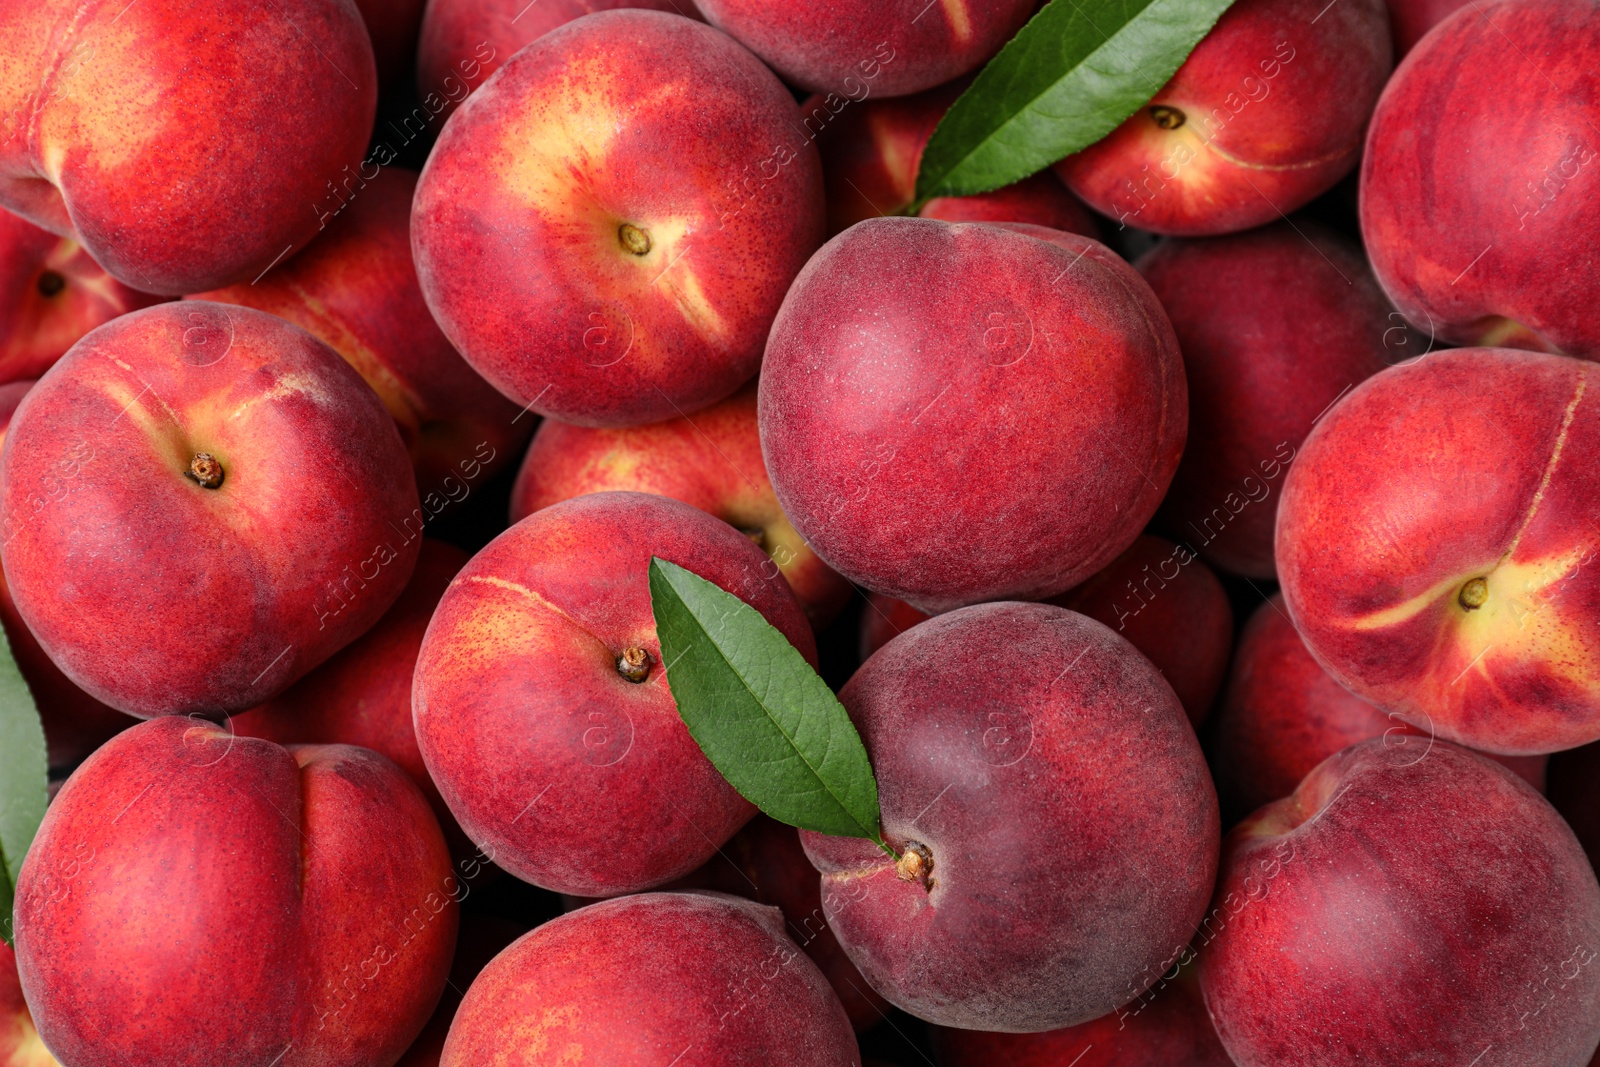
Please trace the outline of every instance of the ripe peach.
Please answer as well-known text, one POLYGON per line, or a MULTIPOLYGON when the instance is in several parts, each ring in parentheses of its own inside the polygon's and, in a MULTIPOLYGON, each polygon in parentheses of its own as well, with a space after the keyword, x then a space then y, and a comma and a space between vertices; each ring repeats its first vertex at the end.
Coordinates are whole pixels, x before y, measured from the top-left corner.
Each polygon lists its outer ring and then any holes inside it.
POLYGON ((447 119, 462 100, 524 46, 556 28, 590 13, 617 8, 642 8, 699 18, 690 0, 538 0, 429 0, 422 21, 421 37, 417 53, 417 75, 420 88, 441 93, 444 104, 443 115, 447 119))
POLYGON ((759 425, 768 470, 785 513, 826 563, 857 583, 931 611, 996 598, 1036 599, 1062 593, 1108 563, 1134 540, 1157 506, 1183 449, 1187 395, 1177 343, 1153 293, 1127 264, 1093 239, 1030 226, 946 223, 928 219, 886 218, 862 222, 834 239, 802 270, 775 321, 759 385, 759 425))
MULTIPOLYGON (((1151 535, 1141 535, 1127 550, 1083 584, 1048 601, 1102 622, 1128 640, 1155 665, 1173 688, 1196 729, 1205 720, 1226 673, 1232 645, 1233 617, 1227 594, 1216 577, 1189 549, 1151 535)), ((874 593, 863 617, 862 656, 863 660, 898 634, 930 617, 903 602, 874 593)))
POLYGON ((430 517, 444 510, 451 498, 447 487, 477 479, 511 462, 532 429, 533 417, 519 418, 518 406, 505 399, 463 361, 438 329, 423 299, 412 258, 408 227, 416 175, 392 168, 361 188, 328 224, 328 232, 314 244, 253 284, 234 286, 193 297, 256 308, 294 322, 338 351, 362 376, 384 402, 407 445, 430 517))
POLYGON ((494 959, 467 992, 444 1049, 442 1067, 475 1067, 488 1063, 525 1067, 555 1062, 553 1053, 574 1062, 625 1063, 642 1067, 671 1067, 692 1050, 692 1063, 706 1067, 780 1063, 794 1067, 860 1067, 860 1058, 849 1022, 823 976, 786 935, 780 911, 717 893, 647 893, 591 905, 537 927, 494 959))
POLYGON ((1600 324, 1588 309, 1600 279, 1600 265, 1586 253, 1599 235, 1592 206, 1600 186, 1600 161, 1591 116, 1600 103, 1600 11, 1590 4, 1550 0, 1516 0, 1487 9, 1471 4, 1457 11, 1410 54, 1386 87, 1373 116, 1361 169, 1360 226, 1376 275, 1399 310, 1416 326, 1454 344, 1527 348, 1600 359, 1600 324), (1549 269, 1553 257, 1566 264, 1559 272, 1549 269))
POLYGON ((7 432, 0 464, 5 576, 19 613, 47 653, 70 679, 99 700, 140 717, 188 711, 216 714, 245 709, 280 692, 370 627, 403 590, 420 544, 420 508, 402 443, 379 399, 334 351, 291 324, 255 310, 187 300, 144 309, 112 321, 86 335, 23 399, 7 432))
POLYGON ((823 219, 820 167, 815 149, 798 130, 798 109, 780 82, 737 42, 701 23, 655 11, 617 10, 596 13, 554 30, 520 51, 449 120, 424 170, 413 210, 413 244, 424 295, 446 335, 473 366, 518 405, 582 425, 631 425, 690 413, 726 397, 756 373, 771 320, 790 283, 820 241, 823 219))
POLYGON ((316 204, 361 161, 375 115, 377 85, 371 44, 356 6, 348 0, 281 0, 266 6, 239 0, 148 0, 132 5, 116 0, 5 0, 0 5, 0 54, 9 57, 0 79, 0 206, 79 244, 118 281, 145 292, 180 295, 252 279, 310 240, 319 230, 316 204))
POLYGON ((890 642, 861 667, 840 694, 869 752, 878 783, 884 837, 902 856, 897 863, 868 841, 801 832, 807 853, 822 874, 824 914, 846 952, 877 991, 905 1010, 939 1025, 1016 1033, 1053 1029, 1085 1023, 1131 1000, 1173 963, 1195 930, 1213 886, 1219 840, 1217 800, 1196 739, 1174 694, 1144 657, 1100 623, 1047 604, 997 603, 965 608, 931 619, 890 642))
POLYGON ((1240 0, 1227 10, 1154 99, 1101 141, 1055 165, 1056 172, 1076 195, 1120 224, 1160 233, 1193 236, 1236 232, 1279 219, 1334 186, 1358 161, 1366 125, 1392 67, 1386 8, 1381 0, 1353 0, 1327 6, 1325 0, 1240 0))
POLYGON ((9 212, 0 211, 0 292, 7 296, 0 308, 0 383, 38 378, 88 330, 129 311, 158 302, 163 298, 131 290, 107 274, 77 242, 48 232, 9 212))
POLYGON ((1136 264, 1168 313, 1182 350, 1190 397, 1189 434, 1184 456, 1156 521, 1172 535, 1195 546, 1203 558, 1220 569, 1252 578, 1274 577, 1273 530, 1279 481, 1316 419, 1346 391, 1385 367, 1392 352, 1385 343, 1406 335, 1354 242, 1305 219, 1226 237, 1162 242, 1136 264))
MULTIPOLYGON (((1245 626, 1217 717, 1213 756, 1214 777, 1226 812, 1242 817, 1269 802, 1287 797, 1321 761, 1360 741, 1382 736, 1396 751, 1396 758, 1422 758, 1432 742, 1429 735, 1351 693, 1313 659, 1285 612, 1282 595, 1276 595, 1258 609, 1245 626)), ((1547 756, 1492 756, 1542 792, 1547 756)))
POLYGON ((511 518, 514 523, 535 511, 581 494, 615 490, 649 492, 688 502, 740 530, 773 558, 768 570, 782 572, 815 626, 823 625, 837 615, 852 593, 850 584, 826 566, 796 532, 778 504, 761 454, 756 411, 756 392, 753 384, 726 400, 695 414, 639 427, 610 429, 580 427, 550 419, 543 421, 523 462, 511 495, 511 518))
POLYGON ((1571 831, 1546 801, 1506 768, 1446 742, 1436 742, 1423 757, 1372 738, 1319 764, 1291 796, 1268 805, 1230 833, 1214 906, 1197 949, 1205 1002, 1225 1048, 1239 1067, 1303 1067, 1365 1063, 1379 1049, 1382 1063, 1498 1063, 1582 1067, 1600 1041, 1600 967, 1594 966, 1600 938, 1600 886, 1571 831))
MULTIPOLYGON (((815 96, 802 104, 802 123, 816 138, 822 160, 829 234, 837 234, 860 220, 901 213, 913 202, 922 153, 937 124, 966 85, 956 82, 914 96, 853 101, 815 96)), ((1049 171, 988 193, 963 197, 940 197, 929 200, 917 214, 952 222, 983 221, 1031 223, 1088 236, 1098 236, 1098 225, 1091 214, 1049 171)))
POLYGON ((609 896, 659 885, 702 865, 755 812, 701 753, 674 705, 654 625, 647 573, 652 555, 670 560, 730 591, 757 609, 814 663, 815 645, 801 609, 762 551, 732 528, 688 504, 655 495, 613 492, 578 497, 536 512, 495 539, 458 574, 436 611, 423 642, 413 685, 413 715, 422 756, 444 799, 468 834, 496 864, 527 882, 577 896, 609 896))
POLYGON ((14 950, 7 944, 0 940, 0 1067, 60 1067, 45 1047, 36 1030, 18 978, 14 950))
POLYGON ((43 1040, 72 1067, 244 1063, 299 1067, 334 1063, 378 1067, 393 1063, 426 1023, 443 987, 456 937, 456 902, 446 845, 422 795, 400 770, 378 755, 349 745, 279 747, 179 715, 139 724, 104 745, 73 775, 49 809, 20 874, 17 896, 17 958, 21 984, 43 1040))
POLYGON ((1489 752, 1532 756, 1600 739, 1600 566, 1600 470, 1584 459, 1600 448, 1600 366, 1565 357, 1498 349, 1443 351, 1384 370, 1352 391, 1317 424, 1289 472, 1278 511, 1277 562, 1287 607, 1311 653, 1352 691, 1429 733, 1489 752))
POLYGON ((981 66, 1019 30, 1037 6, 1035 0, 945 0, 924 4, 877 0, 864 4, 833 0, 695 0, 710 22, 737 38, 793 84, 807 90, 856 98, 864 95, 899 96, 934 87, 981 66))

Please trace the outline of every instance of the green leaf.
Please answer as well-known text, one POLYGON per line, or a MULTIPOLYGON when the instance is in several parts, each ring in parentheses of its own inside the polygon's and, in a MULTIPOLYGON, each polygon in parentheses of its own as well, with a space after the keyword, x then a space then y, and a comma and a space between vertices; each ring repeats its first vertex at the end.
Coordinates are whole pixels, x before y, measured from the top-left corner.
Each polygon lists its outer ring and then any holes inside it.
POLYGON ((772 817, 793 826, 837 836, 861 837, 881 843, 877 786, 864 745, 843 706, 786 637, 752 607, 712 583, 671 562, 652 557, 649 574, 653 610, 669 684, 681 717, 706 756, 740 794, 772 817))
POLYGON ((8 641, 0 631, 0 936, 9 944, 14 943, 13 916, 16 883, 22 862, 44 815, 48 800, 48 779, 46 745, 42 725, 34 700, 18 669, 8 641))
POLYGON ((1232 0, 1051 0, 982 71, 939 123, 921 158, 914 209, 933 197, 970 195, 990 191, 1020 180, 1102 139, 1146 103, 1167 83, 1189 54, 1229 6, 1232 0))

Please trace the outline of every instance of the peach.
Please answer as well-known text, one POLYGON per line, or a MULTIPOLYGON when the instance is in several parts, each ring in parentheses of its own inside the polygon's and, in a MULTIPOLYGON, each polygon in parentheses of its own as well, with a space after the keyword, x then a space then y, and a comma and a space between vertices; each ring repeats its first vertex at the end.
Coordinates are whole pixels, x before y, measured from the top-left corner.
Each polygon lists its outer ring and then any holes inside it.
POLYGON ((1186 390, 1177 342, 1152 292, 1128 265, 1095 240, 1034 226, 951 223, 928 219, 886 218, 861 222, 828 243, 802 271, 774 322, 759 387, 759 424, 766 465, 785 514, 826 563, 854 582, 931 611, 1000 598, 1039 599, 1063 592, 1104 566, 1132 543, 1155 510, 1178 462, 1186 426, 1186 390))
POLYGON ((1021 28, 1037 6, 1036 0, 942 0, 925 4, 886 0, 852 3, 841 0, 695 0, 709 21, 744 43, 789 82, 806 90, 856 98, 868 92, 883 96, 899 96, 931 88, 983 65, 1021 28))
POLYGON ((421 177, 413 210, 413 244, 424 295, 447 337, 480 373, 519 405, 580 425, 628 426, 687 414, 727 397, 757 372, 772 317, 790 283, 820 241, 823 221, 820 169, 815 149, 798 130, 798 109, 782 84, 736 41, 702 23, 654 11, 612 10, 584 17, 543 36, 510 59, 447 123, 421 177))
POLYGON ((0 7, 0 54, 9 58, 0 77, 0 206, 80 245, 118 281, 144 292, 176 295, 251 280, 317 235, 317 204, 348 167, 358 166, 373 125, 377 89, 372 47, 355 4, 347 0, 283 0, 264 6, 237 0, 146 0, 133 6, 119 0, 6 0, 0 7))
POLYGON ((424 634, 442 595, 469 558, 461 549, 430 538, 424 539, 414 573, 397 601, 369 631, 276 697, 229 720, 230 729, 241 736, 256 737, 282 744, 353 744, 376 751, 403 769, 428 799, 457 856, 472 854, 425 767, 411 720, 411 682, 424 634))
MULTIPOLYGON (((1155 665, 1174 689, 1196 729, 1205 721, 1227 671, 1232 644, 1233 616, 1227 595, 1217 577, 1188 549, 1151 535, 1141 535, 1127 550, 1084 583, 1048 602, 1079 612, 1116 630, 1155 665)), ((866 658, 897 635, 929 617, 904 602, 873 594, 863 617, 861 656, 866 658)))
POLYGON ((1333 187, 1358 162, 1365 128, 1392 66, 1387 13, 1382 0, 1357 0, 1326 6, 1325 0, 1241 0, 1229 8, 1164 87, 1106 138, 1055 165, 1056 172, 1079 198, 1120 224, 1158 233, 1197 236, 1236 232, 1279 219, 1333 187))
POLYGON ((340 353, 384 401, 410 451, 418 485, 430 517, 444 511, 451 499, 448 487, 478 479, 513 461, 535 422, 488 384, 457 354, 435 324, 419 289, 409 238, 410 209, 417 177, 409 171, 389 169, 360 189, 329 222, 326 236, 252 285, 238 285, 193 297, 256 308, 296 323, 340 353))
POLYGON ((1189 434, 1184 456, 1156 521, 1170 534, 1195 546, 1203 558, 1219 569, 1251 578, 1274 577, 1273 527, 1281 478, 1317 418, 1346 391, 1385 367, 1394 351, 1386 342, 1408 339, 1354 242, 1307 219, 1226 237, 1162 242, 1136 264, 1169 315, 1183 354, 1190 397, 1189 434))
POLYGON ((1600 188, 1600 168, 1591 116, 1600 100, 1600 9, 1558 0, 1516 0, 1486 9, 1471 4, 1455 12, 1411 52, 1386 87, 1370 125, 1361 172, 1360 226, 1376 274, 1395 305, 1414 325, 1451 343, 1555 351, 1590 359, 1600 358, 1600 324, 1590 312, 1591 297, 1600 281, 1600 266, 1587 254, 1597 235, 1592 205, 1600 188), (1553 259, 1566 265, 1559 272, 1548 269, 1553 259))
POLYGON ((423 796, 401 771, 382 757, 354 746, 277 746, 180 715, 139 724, 104 745, 73 775, 49 809, 20 874, 17 896, 17 962, 23 989, 44 1042, 72 1067, 246 1063, 298 1067, 334 1063, 380 1067, 393 1063, 421 1030, 442 991, 456 937, 456 904, 446 845, 423 796))
POLYGON ((1215 903, 1197 949, 1204 1000, 1224 1046, 1238 1067, 1303 1067, 1368 1063, 1584 1065, 1600 1040, 1600 969, 1594 966, 1600 938, 1600 886, 1571 831, 1543 798, 1506 768, 1444 741, 1435 743, 1424 758, 1372 738, 1320 763, 1291 796, 1272 803, 1235 829, 1228 839, 1215 903))
POLYGON ((473 841, 500 867, 543 888, 579 896, 610 896, 660 885, 702 865, 755 812, 704 756, 676 711, 656 634, 647 577, 653 555, 683 566, 748 602, 815 663, 814 641, 799 605, 764 553, 736 530, 686 503, 642 493, 611 492, 578 497, 535 512, 501 535, 470 561, 445 594, 424 636, 413 684, 413 718, 423 758, 445 801, 473 841))
POLYGON ((23 994, 17 973, 15 954, 10 945, 0 941, 0 1067, 60 1067, 39 1037, 23 994))
POLYGON ((1133 999, 1174 962, 1195 930, 1212 889, 1220 840, 1216 797, 1195 737, 1172 690, 1143 656, 1102 624, 1061 608, 1041 604, 1001 603, 964 608, 932 619, 897 637, 864 664, 839 694, 867 747, 877 779, 884 839, 901 855, 897 862, 868 841, 801 832, 807 853, 822 875, 824 914, 847 954, 877 991, 906 1011, 942 1026, 1009 1032, 1041 1031, 1085 1023, 1133 999))
POLYGON ((451 1025, 468 988, 494 957, 527 932, 527 925, 489 916, 464 913, 461 919, 456 951, 444 992, 438 1006, 423 1031, 394 1067, 439 1067, 444 1045, 451 1025))
POLYGON ((1600 739, 1600 576, 1600 471, 1584 459, 1600 447, 1600 367, 1570 358, 1500 349, 1460 349, 1437 353, 1385 370, 1351 391, 1312 431, 1286 479, 1277 519, 1277 563, 1287 608, 1312 654, 1356 694, 1429 733, 1484 751, 1512 755, 1547 753, 1600 739))
POLYGON ((691 0, 538 0, 428 0, 422 19, 421 36, 416 58, 419 87, 433 91, 444 90, 444 115, 447 119, 467 94, 472 92, 518 50, 552 30, 589 13, 617 8, 642 8, 699 18, 691 0), (452 82, 465 91, 451 92, 452 82))
MULTIPOLYGON (((1275 595, 1255 612, 1245 626, 1217 717, 1213 755, 1213 774, 1226 812, 1241 817, 1272 801, 1287 797, 1321 761, 1360 741, 1382 736, 1396 750, 1394 758, 1423 758, 1432 742, 1431 736, 1351 693, 1313 659, 1285 612, 1282 595, 1275 595)), ((1548 756, 1492 756, 1542 792, 1548 756)))
MULTIPOLYGON (((829 234, 837 234, 860 220, 902 213, 915 200, 916 181, 923 151, 936 126, 966 85, 958 82, 912 96, 856 101, 817 96, 801 104, 804 125, 816 138, 822 159, 829 234)), ((1048 170, 990 193, 961 197, 931 198, 917 214, 954 222, 992 221, 1030 223, 1089 236, 1098 236, 1098 225, 1086 208, 1048 170)))
POLYGON ((787 936, 779 910, 717 893, 649 893, 591 905, 537 927, 495 958, 468 990, 444 1048, 442 1067, 474 1067, 491 1062, 506 1067, 534 1067, 564 1056, 569 1062, 625 1063, 639 1067, 671 1067, 692 1050, 692 1063, 709 1067, 780 1063, 797 1067, 860 1067, 860 1058, 849 1022, 822 974, 787 936))
POLYGON ((692 415, 637 427, 613 429, 579 427, 549 418, 541 424, 525 457, 512 491, 510 511, 513 523, 553 503, 588 493, 618 490, 656 493, 689 503, 739 529, 773 558, 768 570, 781 571, 816 627, 833 620, 851 596, 851 585, 825 565, 799 535, 778 505, 761 453, 757 424, 755 388, 751 386, 725 401, 692 415))
POLYGON ((107 274, 75 240, 54 235, 9 212, 0 211, 0 292, 7 296, 0 308, 0 383, 38 378, 88 330, 129 311, 159 302, 162 298, 132 290, 107 274))
POLYGON ((142 717, 194 710, 214 715, 248 708, 280 692, 370 627, 399 595, 415 566, 422 517, 402 442, 378 397, 334 351, 290 323, 251 309, 186 300, 130 313, 88 333, 23 399, 5 436, 0 468, 4 571, 18 611, 46 653, 71 680, 101 702, 142 717))

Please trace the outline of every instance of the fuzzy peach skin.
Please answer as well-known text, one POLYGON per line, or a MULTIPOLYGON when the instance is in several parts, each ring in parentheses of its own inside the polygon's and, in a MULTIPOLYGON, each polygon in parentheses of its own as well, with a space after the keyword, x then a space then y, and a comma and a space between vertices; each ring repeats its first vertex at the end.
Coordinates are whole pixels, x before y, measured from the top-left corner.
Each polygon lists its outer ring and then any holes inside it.
POLYGON ((14 950, 7 944, 0 941, 0 1067, 59 1067, 58 1062, 45 1047, 36 1030, 18 978, 14 950))
POLYGON ((457 936, 455 884, 445 843, 426 801, 402 771, 375 753, 352 746, 292 746, 239 737, 203 720, 172 716, 140 724, 109 742, 76 771, 49 808, 20 874, 17 892, 17 957, 22 987, 44 1042, 72 1067, 126 1067, 131 1063, 179 1067, 239 1063, 300 1067, 390 1065, 420 1032, 442 991, 457 936))
POLYGON ((633 425, 687 414, 725 398, 756 373, 772 317, 790 283, 822 238, 823 214, 820 168, 815 149, 798 130, 798 109, 782 84, 736 41, 697 21, 653 11, 618 10, 595 13, 548 33, 510 59, 447 123, 423 173, 414 204, 412 239, 424 295, 445 333, 474 368, 520 406, 582 425, 633 425))
POLYGON ((1160 233, 1192 236, 1230 233, 1279 219, 1334 186, 1357 162, 1366 125, 1392 67, 1387 13, 1382 0, 1346 0, 1327 8, 1325 0, 1240 0, 1228 10, 1153 99, 1100 142, 1056 164, 1055 171, 1077 196, 1121 225, 1160 233))
MULTIPOLYGON (((1422 755, 1432 742, 1431 736, 1348 691, 1311 656, 1287 615, 1281 595, 1275 595, 1245 623, 1218 713, 1212 744, 1212 767, 1225 815, 1243 816, 1270 802, 1290 795, 1308 773, 1325 759, 1359 741, 1380 737, 1408 758, 1422 755)), ((1539 790, 1544 788, 1548 756, 1492 756, 1539 790)))
POLYGON ((193 297, 256 308, 294 322, 338 351, 378 394, 393 417, 411 454, 419 489, 433 515, 452 499, 451 487, 483 479, 513 461, 536 422, 485 382, 456 352, 435 324, 418 286, 409 237, 410 210, 417 176, 405 170, 388 169, 357 191, 346 206, 328 221, 327 232, 318 241, 253 284, 233 286, 193 297))
POLYGON ((411 574, 421 542, 421 511, 403 444, 377 396, 331 348, 281 319, 250 309, 187 300, 134 312, 88 333, 21 401, 0 451, 0 553, 16 608, 48 655, 74 683, 108 705, 141 717, 196 711, 212 715, 245 709, 279 693, 369 628, 399 595, 411 574))
MULTIPOLYGON (((803 127, 816 138, 822 159, 830 236, 866 219, 902 213, 915 199, 917 173, 925 146, 945 112, 966 87, 964 80, 907 97, 854 99, 817 95, 801 104, 803 127)), ((1100 235, 1094 216, 1047 171, 988 193, 962 197, 931 198, 916 214, 951 221, 1025 222, 1089 236, 1100 235)))
POLYGON ((76 241, 50 233, 11 213, 0 211, 0 292, 6 295, 0 306, 0 383, 38 378, 88 330, 129 311, 159 302, 162 298, 130 289, 107 274, 76 241))
POLYGON ((1392 367, 1359 386, 1317 424, 1286 479, 1277 524, 1277 564, 1287 607, 1311 653, 1352 691, 1427 732, 1487 752, 1525 756, 1566 749, 1600 737, 1600 469, 1588 460, 1600 450, 1600 368, 1572 358, 1499 349, 1458 349, 1392 367))
MULTIPOLYGON (((0 623, 13 656, 39 711, 46 737, 48 765, 52 768, 69 768, 82 760, 110 736, 138 721, 102 703, 71 682, 47 656, 19 614, 4 575, 0 569, 0 623)), ((4 438, 16 409, 34 382, 23 381, 0 385, 0 443, 4 438)))
POLYGON ((649 893, 591 905, 539 926, 496 957, 468 990, 446 1043, 441 1067, 538 1067, 559 1062, 671 1067, 692 1062, 699 1067, 861 1067, 854 1032, 822 974, 786 935, 779 910, 717 893, 649 893))
POLYGON ((834 93, 850 98, 905 95, 937 86, 984 64, 1021 28, 1037 6, 1035 0, 733 0, 695 0, 707 19, 745 44, 790 83, 811 92, 834 93))
POLYGON ((426 5, 416 58, 419 90, 439 92, 444 100, 443 116, 447 119, 466 95, 474 90, 518 50, 557 27, 593 12, 618 8, 638 8, 674 13, 693 18, 700 17, 691 0, 540 0, 532 5, 525 0, 430 0, 426 5))
POLYGON ((1238 1067, 1340 1067, 1361 1064, 1504 1064, 1582 1067, 1600 1040, 1600 887, 1572 832, 1544 799, 1504 767, 1441 741, 1423 755, 1372 738, 1322 762, 1291 795, 1264 808, 1229 834, 1215 903, 1196 946, 1205 1001, 1224 1046, 1238 1067))
POLYGON ((1216 798, 1198 743, 1170 686, 1131 645, 1094 620, 1047 604, 997 603, 965 608, 934 618, 893 640, 864 664, 839 694, 870 754, 878 785, 884 839, 903 857, 898 863, 870 842, 801 831, 802 844, 822 876, 823 912, 848 956, 877 991, 906 1011, 939 1025, 1007 1032, 1036 1032, 1088 1022, 1132 1000, 1174 963, 1195 930, 1213 886, 1220 837, 1216 798))
POLYGON ((513 523, 549 505, 581 494, 613 490, 650 492, 688 502, 740 530, 773 559, 768 569, 782 572, 815 627, 834 619, 852 594, 851 585, 825 565, 795 530, 779 506, 761 454, 756 415, 756 392, 753 384, 726 400, 692 415, 637 427, 613 429, 579 427, 552 419, 542 422, 524 459, 512 490, 510 512, 513 523))
POLYGON ((802 610, 763 552, 732 527, 683 502, 641 493, 610 492, 578 497, 538 511, 496 538, 453 580, 428 627, 414 676, 412 701, 417 737, 425 763, 450 810, 488 858, 516 876, 548 890, 580 896, 610 896, 660 885, 703 864, 756 810, 713 768, 687 730, 673 702, 655 629, 647 574, 653 555, 677 563, 748 602, 815 664, 815 644, 802 610), (622 666, 628 654, 638 669, 631 679, 622 666))
MULTIPOLYGON (((1233 614, 1226 593, 1217 577, 1188 548, 1151 535, 1141 535, 1128 549, 1083 584, 1047 601, 1090 617, 1119 632, 1158 668, 1180 699, 1192 724, 1198 729, 1206 719, 1226 673, 1232 648, 1233 614)), ((864 660, 893 637, 930 617, 902 601, 873 593, 862 620, 861 656, 864 660)))
POLYGON ((251 280, 318 233, 318 206, 330 187, 361 162, 375 113, 376 79, 371 43, 352 0, 283 0, 267 6, 240 0, 146 0, 131 6, 121 0, 5 0, 0 5, 0 54, 10 58, 0 73, 0 205, 55 233, 75 240, 118 281, 145 292, 178 295, 251 280))
POLYGON ((1340 396, 1406 352, 1409 334, 1374 280, 1357 243, 1303 218, 1227 237, 1171 240, 1160 243, 1135 264, 1168 313, 1182 350, 1190 398, 1189 433, 1184 456, 1156 521, 1164 530, 1194 546, 1207 561, 1221 570, 1251 578, 1274 578, 1273 529, 1282 477, 1316 419, 1340 396))
POLYGON ((939 1067, 1218 1067, 1234 1067, 1208 1018, 1193 967, 1188 965, 1133 1002, 1102 1017, 1074 1027, 1031 1034, 1012 1034, 933 1027, 932 1036, 939 1067))
POLYGON ((823 560, 855 583, 933 611, 984 600, 1045 598, 1064 591, 1094 573, 1131 544, 1158 505, 1184 446, 1187 395, 1177 341, 1151 291, 1126 263, 1093 239, 1032 226, 947 223, 931 219, 889 218, 864 221, 829 242, 801 272, 775 321, 759 385, 759 428, 767 467, 785 514, 823 560))
POLYGON ((1600 284, 1600 266, 1589 253, 1600 234, 1592 206, 1600 192, 1600 142, 1592 122, 1600 101, 1600 7, 1561 0, 1513 0, 1469 5, 1456 12, 1410 53, 1384 91, 1367 136, 1360 190, 1360 226, 1376 275, 1400 311, 1416 326, 1454 344, 1519 347, 1600 359, 1600 324, 1591 313, 1592 295, 1600 284))
POLYGON ((473 853, 429 775, 418 747, 411 715, 411 681, 426 628, 442 596, 470 557, 454 546, 430 538, 423 540, 415 571, 398 600, 369 631, 278 696, 229 720, 229 726, 236 734, 284 743, 355 744, 379 752, 407 773, 427 797, 458 859, 473 853))

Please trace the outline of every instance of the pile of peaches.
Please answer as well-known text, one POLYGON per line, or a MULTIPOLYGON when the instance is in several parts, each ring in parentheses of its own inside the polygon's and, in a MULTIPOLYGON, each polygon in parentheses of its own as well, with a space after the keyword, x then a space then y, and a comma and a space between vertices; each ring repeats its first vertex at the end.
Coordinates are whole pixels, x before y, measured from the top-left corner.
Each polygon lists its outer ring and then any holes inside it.
POLYGON ((871 1065, 1122 1067, 1585 1067, 1600 1056, 1600 331, 1600 4, 1567 0, 1236 0, 1163 87, 1105 138, 1019 182, 979 195, 918 197, 918 161, 945 112, 1042 5, 1025 0, 421 0, 0 0, 0 618, 44 726, 52 793, 0 927, 0 1067, 689 1067, 871 1065), (784 825, 729 783, 679 714, 648 577, 654 558, 678 564, 749 605, 833 686, 872 762, 884 844, 784 825))

